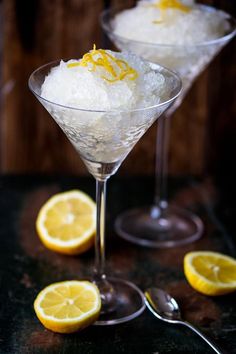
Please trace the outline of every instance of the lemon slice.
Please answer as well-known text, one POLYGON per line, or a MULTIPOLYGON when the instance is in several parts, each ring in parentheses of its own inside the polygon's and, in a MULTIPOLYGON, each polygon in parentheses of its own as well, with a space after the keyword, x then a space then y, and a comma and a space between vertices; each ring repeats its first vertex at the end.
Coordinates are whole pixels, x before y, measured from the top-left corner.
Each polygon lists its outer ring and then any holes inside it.
POLYGON ((47 287, 40 292, 34 302, 34 308, 37 316, 40 321, 46 328, 59 333, 71 333, 82 329, 95 322, 99 315, 101 307, 101 300, 99 291, 95 284, 85 281, 66 281, 64 282, 55 283, 47 287))
POLYGON ((220 295, 232 292, 236 290, 236 260, 228 256, 219 253, 206 251, 200 251, 196 252, 190 252, 185 255, 184 260, 184 272, 187 279, 190 285, 196 290, 206 295, 220 295))
POLYGON ((36 222, 36 228, 39 236, 44 245, 51 250, 70 255, 82 253, 90 248, 94 243, 94 239, 96 224, 96 205, 90 197, 81 191, 74 190, 72 191, 57 194, 50 198, 42 207, 39 212, 36 222))

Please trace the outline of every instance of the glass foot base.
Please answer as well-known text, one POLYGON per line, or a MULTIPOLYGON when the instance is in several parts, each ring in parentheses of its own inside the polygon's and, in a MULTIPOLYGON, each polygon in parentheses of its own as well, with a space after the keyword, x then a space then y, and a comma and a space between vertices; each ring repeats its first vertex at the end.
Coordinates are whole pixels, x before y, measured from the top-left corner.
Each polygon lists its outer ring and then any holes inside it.
POLYGON ((115 225, 115 229, 118 235, 131 242, 144 246, 155 248, 165 248, 178 246, 193 242, 200 238, 203 233, 203 224, 200 218, 196 215, 182 208, 169 205, 165 211, 165 216, 160 218, 160 209, 157 207, 151 207, 132 209, 121 214, 116 220, 115 225))
POLYGON ((139 288, 133 284, 127 281, 115 278, 109 278, 108 276, 107 280, 112 286, 114 289, 116 304, 114 311, 106 313, 101 313, 98 319, 95 323, 95 325, 112 325, 129 321, 140 315, 144 311, 145 307, 144 296, 139 288))

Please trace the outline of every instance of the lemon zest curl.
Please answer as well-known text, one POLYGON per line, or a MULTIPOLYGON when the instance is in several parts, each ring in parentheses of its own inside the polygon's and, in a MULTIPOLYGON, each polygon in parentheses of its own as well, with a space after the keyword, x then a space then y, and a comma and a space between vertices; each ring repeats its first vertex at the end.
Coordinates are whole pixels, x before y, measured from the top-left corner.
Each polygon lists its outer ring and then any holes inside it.
POLYGON ((153 21, 154 24, 158 24, 162 23, 165 17, 166 10, 170 9, 168 8, 173 8, 179 10, 183 12, 188 13, 191 9, 190 7, 183 4, 180 1, 176 0, 160 0, 160 1, 155 3, 149 6, 151 6, 160 9, 161 14, 160 19, 156 20, 153 21))
POLYGON ((105 81, 112 83, 123 80, 126 78, 133 81, 138 77, 137 71, 128 65, 128 63, 124 60, 118 59, 103 49, 96 49, 96 45, 94 43, 93 49, 89 52, 84 55, 82 59, 78 62, 71 63, 67 64, 67 68, 72 68, 77 66, 88 67, 88 71, 95 72, 98 66, 104 68, 108 76, 101 76, 105 81))

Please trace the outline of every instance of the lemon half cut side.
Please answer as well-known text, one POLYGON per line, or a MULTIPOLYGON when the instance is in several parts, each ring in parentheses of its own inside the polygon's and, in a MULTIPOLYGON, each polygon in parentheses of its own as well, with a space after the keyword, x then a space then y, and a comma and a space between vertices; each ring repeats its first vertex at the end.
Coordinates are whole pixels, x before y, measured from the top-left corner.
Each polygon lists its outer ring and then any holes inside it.
POLYGON ((215 252, 205 251, 188 252, 184 258, 184 272, 187 279, 190 285, 196 290, 206 295, 211 295, 213 296, 226 294, 232 292, 236 290, 236 260, 233 258, 223 254, 215 252))
POLYGON ((94 237, 96 229, 96 204, 88 195, 78 190, 74 190, 57 194, 50 198, 42 207, 39 212, 36 222, 36 226, 37 232, 43 244, 49 249, 60 253, 72 255, 78 254, 87 251, 94 243, 94 237))
POLYGON ((51 284, 40 292, 36 298, 34 304, 34 308, 37 316, 40 321, 47 329, 60 333, 71 333, 82 329, 95 322, 99 315, 101 308, 101 300, 99 291, 96 285, 88 281, 78 281, 67 281, 51 284))

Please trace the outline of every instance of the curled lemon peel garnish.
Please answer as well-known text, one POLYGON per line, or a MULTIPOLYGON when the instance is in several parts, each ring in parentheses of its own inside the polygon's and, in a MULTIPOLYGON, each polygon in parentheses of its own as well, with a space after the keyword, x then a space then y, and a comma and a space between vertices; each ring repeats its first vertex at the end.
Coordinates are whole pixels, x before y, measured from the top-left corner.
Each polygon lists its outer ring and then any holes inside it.
POLYGON ((183 4, 180 1, 176 0, 160 0, 160 1, 155 3, 149 6, 151 6, 160 9, 161 14, 160 19, 153 21, 154 24, 157 24, 162 23, 165 17, 166 10, 170 9, 168 8, 173 8, 181 11, 187 13, 190 11, 190 7, 183 4))
POLYGON ((102 49, 96 49, 96 45, 94 44, 93 48, 90 52, 85 54, 82 59, 78 62, 71 63, 67 64, 68 69, 77 66, 88 67, 88 70, 92 72, 96 71, 97 67, 103 67, 109 76, 100 76, 105 80, 111 83, 122 80, 126 78, 133 81, 138 77, 137 71, 128 65, 128 63, 124 60, 118 59, 104 50, 102 49))

